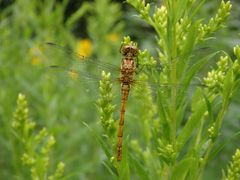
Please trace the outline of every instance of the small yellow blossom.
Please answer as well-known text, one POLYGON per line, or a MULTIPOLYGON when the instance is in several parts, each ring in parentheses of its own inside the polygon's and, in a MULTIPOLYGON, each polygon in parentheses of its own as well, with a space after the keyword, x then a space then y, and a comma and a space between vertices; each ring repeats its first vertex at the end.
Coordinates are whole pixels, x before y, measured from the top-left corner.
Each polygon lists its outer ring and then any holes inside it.
POLYGON ((81 55, 85 57, 87 57, 91 56, 92 52, 92 42, 88 39, 83 39, 79 41, 76 48, 77 49, 76 51, 81 55))
POLYGON ((106 36, 107 40, 108 40, 113 43, 117 42, 118 41, 120 37, 119 38, 119 34, 115 33, 112 33, 106 36))
POLYGON ((72 70, 68 72, 68 76, 69 75, 71 79, 77 79, 78 77, 78 73, 76 71, 72 70))
POLYGON ((31 61, 31 64, 34 65, 38 65, 42 63, 42 61, 39 57, 35 56, 34 56, 31 61))
POLYGON ((31 59, 31 64, 34 65, 38 65, 42 63, 42 59, 40 58, 42 54, 40 48, 38 47, 33 47, 29 49, 29 53, 32 58, 31 59))

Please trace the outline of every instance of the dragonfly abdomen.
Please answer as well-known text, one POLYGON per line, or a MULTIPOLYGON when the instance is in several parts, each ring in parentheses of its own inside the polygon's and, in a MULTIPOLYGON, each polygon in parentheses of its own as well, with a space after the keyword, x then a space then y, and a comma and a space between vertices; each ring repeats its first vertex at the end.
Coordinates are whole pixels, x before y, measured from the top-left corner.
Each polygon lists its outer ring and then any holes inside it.
POLYGON ((122 88, 121 93, 122 94, 121 97, 121 103, 120 118, 118 132, 118 136, 117 153, 117 160, 120 161, 121 161, 122 157, 122 141, 123 131, 124 121, 126 105, 130 89, 130 85, 125 85, 125 88, 122 88))

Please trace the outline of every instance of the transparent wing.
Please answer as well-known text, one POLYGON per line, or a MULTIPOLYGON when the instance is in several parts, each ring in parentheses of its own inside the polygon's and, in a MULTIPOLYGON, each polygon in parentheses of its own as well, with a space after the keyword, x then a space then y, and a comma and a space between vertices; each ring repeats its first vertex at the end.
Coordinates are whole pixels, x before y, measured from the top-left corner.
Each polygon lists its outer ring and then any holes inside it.
MULTIPOLYGON (((103 70, 111 73, 111 79, 112 83, 119 83, 120 67, 94 59, 89 58, 85 58, 85 57, 73 51, 68 48, 52 43, 45 43, 40 46, 42 50, 46 57, 48 66, 48 70, 55 75, 63 77, 67 82, 69 79, 76 80, 81 83, 87 82, 88 83, 98 83, 101 79, 101 74, 103 70)), ((146 85, 153 92, 157 92, 159 88, 164 89, 168 91, 172 87, 174 86, 179 89, 184 89, 185 87, 184 93, 189 87, 193 88, 197 86, 203 86, 199 83, 191 83, 193 84, 179 82, 178 84, 164 83, 157 81, 157 82, 151 79, 145 80, 138 78, 138 73, 134 82, 133 87, 146 85)), ((202 48, 200 51, 207 48, 202 48)))
MULTIPOLYGON (((51 74, 64 77, 66 79, 79 81, 80 83, 85 81, 95 83, 99 83, 99 82, 101 79, 101 74, 93 74, 78 70, 79 69, 74 68, 70 68, 62 66, 56 65, 52 65, 48 67, 48 71, 49 70, 51 74)), ((116 77, 111 77, 111 81, 114 82, 112 83, 119 82, 119 79, 116 77)))
POLYGON ((96 59, 84 57, 84 56, 76 52, 75 52, 68 48, 52 43, 48 42, 50 43, 47 43, 41 44, 40 48, 45 56, 48 66, 58 66, 66 68, 69 68, 81 71, 88 72, 88 70, 92 74, 99 74, 102 70, 110 72, 115 75, 120 73, 120 68, 117 66, 113 65, 109 63, 103 62, 96 59))

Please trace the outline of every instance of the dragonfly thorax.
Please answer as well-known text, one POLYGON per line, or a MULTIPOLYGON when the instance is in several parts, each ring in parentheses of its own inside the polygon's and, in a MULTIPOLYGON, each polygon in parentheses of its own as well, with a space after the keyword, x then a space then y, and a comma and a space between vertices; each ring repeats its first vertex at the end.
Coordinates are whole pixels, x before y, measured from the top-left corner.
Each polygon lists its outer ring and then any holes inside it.
POLYGON ((135 68, 135 63, 132 59, 124 58, 122 62, 122 67, 121 68, 122 70, 126 70, 126 71, 130 69, 130 70, 135 68))

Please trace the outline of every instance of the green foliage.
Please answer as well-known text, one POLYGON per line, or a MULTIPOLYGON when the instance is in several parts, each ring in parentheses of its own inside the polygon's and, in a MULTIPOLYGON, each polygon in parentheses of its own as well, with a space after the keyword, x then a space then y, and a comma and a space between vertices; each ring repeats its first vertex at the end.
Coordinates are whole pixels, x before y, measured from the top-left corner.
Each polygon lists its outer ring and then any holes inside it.
POLYGON ((96 57, 104 61, 108 61, 116 56, 115 52, 119 50, 119 44, 117 43, 122 35, 122 32, 124 25, 123 21, 121 21, 122 17, 121 6, 117 3, 112 2, 109 0, 99 0, 92 2, 84 2, 81 9, 79 13, 81 16, 84 12, 89 15, 86 16, 87 26, 86 26, 89 38, 94 42, 93 47, 96 57))
POLYGON ((114 125, 114 121, 112 116, 115 109, 115 106, 111 104, 113 103, 112 85, 110 81, 110 73, 106 74, 103 70, 102 74, 102 78, 103 78, 100 82, 99 90, 100 96, 97 102, 99 109, 100 115, 100 119, 102 126, 104 129, 106 134, 108 134, 111 139, 116 129, 114 125))
MULTIPOLYGON (((46 177, 51 180, 63 179, 62 178, 64 170, 64 163, 60 162, 58 164, 54 174, 53 175, 49 175, 50 154, 52 150, 55 143, 55 138, 47 132, 46 128, 42 128, 39 132, 36 133, 36 126, 35 122, 31 121, 29 118, 29 111, 26 99, 24 95, 19 94, 17 102, 17 106, 16 110, 14 114, 14 119, 12 123, 13 131, 15 136, 15 140, 13 141, 13 145, 16 152, 14 152, 15 158, 20 158, 23 165, 29 166, 29 170, 32 179, 45 179, 46 177)), ((26 177, 19 171, 19 177, 25 178, 29 179, 31 177, 26 177)), ((18 171, 20 167, 16 167, 16 171, 18 171)))
POLYGON ((117 51, 119 47, 119 44, 117 47, 113 42, 119 39, 119 35, 121 38, 121 32, 123 28, 124 24, 122 21, 118 21, 122 18, 122 13, 119 4, 111 2, 110 0, 101 0, 99 1, 95 1, 92 5, 91 15, 87 19, 88 23, 88 27, 87 27, 89 34, 90 38, 95 42, 94 47, 96 51, 99 58, 105 58, 105 56, 110 54, 114 56, 116 51, 112 52, 111 53, 112 48, 109 49, 109 45, 110 43, 113 47, 114 45, 117 51))
MULTIPOLYGON (((239 105, 239 97, 235 98, 238 93, 240 47, 234 45, 240 41, 233 35, 239 32, 238 22, 239 3, 233 1, 232 7, 229 1, 182 0, 174 1, 164 0, 162 5, 149 4, 139 0, 128 0, 146 23, 142 23, 127 6, 121 9, 120 4, 107 0, 84 1, 79 3, 81 7, 72 7, 73 1, 65 0, 60 2, 55 0, 32 1, 28 0, 17 0, 0 10, 0 103, 0 116, 1 122, 0 135, 0 175, 2 179, 29 179, 46 174, 43 179, 58 179, 63 173, 68 175, 63 179, 180 179, 215 179, 208 176, 217 171, 217 180, 224 162, 236 147, 239 133, 234 135, 236 142, 230 136, 239 126, 236 121, 239 105), (97 85, 84 86, 72 81, 63 81, 64 75, 59 76, 59 78, 51 77, 46 70, 46 59, 44 54, 38 49, 38 45, 46 42, 54 42, 65 46, 78 52, 87 51, 88 56, 92 56, 99 60, 119 65, 120 57, 119 48, 121 44, 120 40, 123 34, 131 34, 138 43, 139 49, 137 79, 130 93, 130 97, 127 103, 123 143, 123 158, 121 162, 116 162, 116 150, 119 102, 114 102, 121 97, 112 98, 120 92, 113 90, 108 73, 103 73, 97 109, 94 105, 96 94, 90 90, 97 90, 97 85), (194 50, 206 42, 207 46, 225 49, 227 43, 229 51, 234 46, 233 54, 222 53, 220 57, 215 56, 221 52, 214 52, 205 56, 197 56, 194 50), (197 74, 203 67, 212 67, 209 75, 204 70, 200 76, 207 74, 201 81, 208 85, 191 92, 192 100, 186 93, 197 74), (11 121, 16 99, 20 91, 27 95, 32 111, 28 113, 26 101, 22 101, 18 107, 13 121, 11 121), (224 27, 231 8, 235 14, 231 14, 229 23, 224 30, 216 31, 224 27), (215 66, 209 62, 219 58, 215 66), (226 122, 222 118, 228 112, 226 122), (61 163, 62 159, 66 163, 66 167, 61 163), (96 116, 98 107, 100 117, 96 116), (35 121, 29 120, 29 114, 35 121), (208 20, 209 14, 213 17, 208 20), (147 22, 152 28, 147 27, 147 22), (76 39, 76 34, 81 36, 76 39), (54 144, 55 140, 59 143, 54 144)), ((52 52, 53 56, 47 61, 69 63, 68 57, 52 52)), ((235 159, 229 165, 225 178, 235 171, 235 159)), ((127 44, 132 40, 127 36, 123 41, 127 44)))
POLYGON ((198 39, 200 39, 200 40, 206 36, 214 32, 220 28, 223 27, 223 23, 225 22, 229 15, 231 10, 232 6, 230 2, 231 1, 227 1, 226 3, 223 1, 222 0, 219 8, 218 11, 215 16, 211 18, 207 24, 200 24, 199 28, 199 32, 198 39))
POLYGON ((238 148, 232 158, 232 162, 231 160, 230 165, 227 170, 227 176, 224 175, 223 179, 226 180, 236 180, 240 178, 240 151, 238 148))
MULTIPOLYGON (((1 127, 0 130, 0 154, 2 158, 0 164, 0 175, 2 179, 12 179, 16 178, 29 179, 28 168, 22 165, 20 158, 25 151, 20 145, 15 148, 11 147, 12 138, 10 120, 12 116, 12 111, 19 92, 23 92, 28 98, 32 105, 33 118, 38 120, 37 132, 39 126, 47 127, 48 131, 51 132, 59 143, 54 146, 55 150, 52 154, 54 160, 49 164, 48 169, 54 175, 48 174, 53 179, 58 175, 62 167, 61 163, 57 168, 53 167, 62 160, 68 165, 65 170, 69 179, 82 179, 98 177, 101 175, 102 179, 107 179, 108 175, 103 165, 100 163, 102 158, 97 144, 88 134, 88 130, 81 122, 86 122, 94 127, 97 115, 97 110, 94 106, 92 99, 96 93, 86 94, 86 86, 77 86, 75 82, 66 83, 59 77, 51 76, 47 70, 47 66, 49 62, 58 62, 63 61, 68 62, 65 56, 57 54, 46 61, 46 57, 38 48, 39 44, 46 42, 53 42, 66 45, 71 49, 77 49, 78 41, 73 32, 79 25, 80 18, 85 18, 85 16, 99 18, 95 13, 95 4, 83 5, 74 11, 71 10, 71 16, 66 15, 71 4, 68 0, 58 2, 54 0, 34 1, 19 0, 11 3, 5 9, 1 9, 0 14, 0 78, 1 87, 0 90, 0 101, 5 103, 0 106, 1 127)), ((112 58, 114 52, 118 52, 119 48, 118 40, 121 35, 122 29, 121 12, 119 4, 108 1, 102 5, 100 1, 94 2, 101 4, 102 11, 98 8, 98 12, 108 12, 107 21, 104 15, 101 18, 90 21, 87 26, 93 27, 95 23, 102 24, 102 33, 98 35, 105 39, 105 48, 108 52, 101 59, 107 61, 112 58), (113 11, 109 11, 109 8, 115 7, 114 11, 119 11, 118 16, 112 15, 113 11), (116 22, 120 25, 114 26, 116 22), (109 24, 104 26, 105 23, 109 24)), ((89 55, 94 55, 98 54, 97 49, 91 41, 87 39, 90 43, 90 47, 95 51, 89 55)), ((82 35, 84 31, 84 26, 78 32, 82 35)), ((80 39, 80 45, 85 43, 80 39)), ((90 33, 87 37, 94 37, 90 33)))
MULTIPOLYGON (((233 94, 239 86, 239 64, 238 60, 231 59, 225 52, 219 59, 216 69, 210 71, 207 76, 203 80, 205 87, 196 89, 191 102, 191 110, 188 109, 190 101, 186 92, 190 88, 190 84, 201 68, 212 60, 219 52, 215 52, 203 57, 194 57, 193 50, 198 44, 208 40, 210 35, 212 36, 214 32, 223 27, 229 15, 232 6, 230 1, 225 2, 221 1, 220 6, 214 17, 210 18, 209 22, 203 24, 203 19, 197 19, 196 15, 201 8, 204 2, 188 1, 181 0, 177 1, 164 1, 160 7, 151 8, 150 4, 142 0, 133 1, 127 0, 137 11, 142 19, 155 29, 157 37, 159 61, 163 67, 161 71, 154 67, 157 63, 147 50, 140 52, 138 60, 140 66, 142 65, 146 70, 148 78, 158 83, 157 87, 153 93, 157 93, 157 99, 146 98, 152 93, 147 91, 150 87, 142 85, 141 90, 146 96, 136 91, 136 97, 141 98, 144 103, 143 106, 146 111, 139 106, 137 119, 143 128, 139 135, 144 141, 137 139, 131 140, 131 149, 127 143, 123 148, 125 152, 123 160, 118 164, 112 162, 112 168, 116 168, 118 177, 127 179, 131 178, 158 179, 195 179, 201 179, 207 165, 213 157, 214 149, 221 130, 223 118, 227 111, 233 94), (149 73, 149 64, 152 68, 149 73), (185 113, 191 113, 187 117, 185 113), (149 124, 153 125, 151 128, 149 124)), ((124 38, 124 44, 131 43, 130 37, 124 38)), ((238 58, 238 46, 233 49, 238 58)), ((140 79, 145 76, 140 75, 140 79)))

